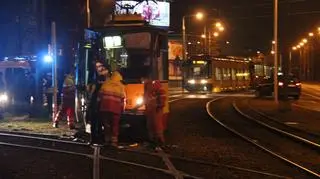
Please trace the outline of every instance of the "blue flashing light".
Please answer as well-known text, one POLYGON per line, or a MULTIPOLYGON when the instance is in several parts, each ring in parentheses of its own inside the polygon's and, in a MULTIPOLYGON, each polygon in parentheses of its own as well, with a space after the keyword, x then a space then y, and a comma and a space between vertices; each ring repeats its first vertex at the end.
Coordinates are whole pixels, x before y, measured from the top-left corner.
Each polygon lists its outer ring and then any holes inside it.
POLYGON ((52 56, 48 55, 45 55, 44 57, 44 61, 47 63, 52 63, 53 59, 52 56))

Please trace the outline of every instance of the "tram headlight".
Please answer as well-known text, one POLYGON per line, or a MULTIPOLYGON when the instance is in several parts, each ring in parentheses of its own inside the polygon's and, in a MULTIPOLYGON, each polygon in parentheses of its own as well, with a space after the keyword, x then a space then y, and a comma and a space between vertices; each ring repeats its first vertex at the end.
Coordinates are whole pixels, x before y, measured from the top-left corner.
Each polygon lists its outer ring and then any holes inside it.
POLYGON ((136 100, 136 105, 142 105, 144 101, 143 98, 144 97, 138 97, 136 100))
POLYGON ((4 93, 0 95, 0 102, 7 102, 8 100, 8 95, 4 93))
POLYGON ((195 84, 195 80, 193 78, 192 80, 188 80, 188 83, 191 84, 195 84))
POLYGON ((207 84, 208 81, 203 79, 202 81, 201 79, 201 84, 207 84))

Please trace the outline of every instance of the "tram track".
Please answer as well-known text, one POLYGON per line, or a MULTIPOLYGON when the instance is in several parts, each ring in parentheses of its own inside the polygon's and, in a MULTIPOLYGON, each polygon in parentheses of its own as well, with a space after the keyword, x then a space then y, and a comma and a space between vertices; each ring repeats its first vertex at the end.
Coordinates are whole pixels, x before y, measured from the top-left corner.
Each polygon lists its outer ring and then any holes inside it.
POLYGON ((320 149, 320 135, 312 132, 294 127, 291 126, 279 121, 279 120, 273 117, 271 117, 264 113, 256 109, 254 109, 250 103, 250 100, 245 101, 249 108, 244 109, 240 110, 245 114, 252 114, 246 116, 250 118, 256 116, 255 119, 259 118, 259 122, 263 125, 271 129, 275 127, 276 127, 275 130, 286 135, 288 135, 288 137, 292 137, 293 139, 298 140, 311 146, 312 147, 320 149), (244 112, 244 110, 246 111, 248 112, 244 112))
MULTIPOLYGON (((203 165, 207 168, 215 169, 218 167, 240 172, 251 173, 258 175, 276 178, 284 178, 286 177, 266 172, 255 170, 232 166, 226 165, 222 165, 218 163, 214 163, 188 158, 169 155, 165 150, 160 149, 160 151, 150 151, 134 150, 134 148, 112 149, 103 146, 98 156, 99 160, 118 163, 118 164, 126 166, 131 166, 154 171, 166 174, 178 179, 183 178, 194 178, 196 179, 204 177, 191 175, 186 171, 180 168, 175 168, 175 164, 178 162, 194 166, 203 165), (159 160, 162 160, 163 164, 158 164, 159 160), (143 158, 140 154, 144 155, 143 158)), ((0 145, 19 148, 50 152, 82 157, 95 160, 96 148, 91 146, 87 143, 84 143, 45 137, 38 137, 34 135, 28 135, 4 133, 0 133, 0 145)), ((184 98, 180 98, 179 100, 186 99, 184 98)))
MULTIPOLYGON (((218 100, 213 100, 208 102, 206 107, 209 115, 216 121, 221 125, 230 131, 243 139, 259 148, 275 157, 284 161, 304 172, 309 176, 320 177, 319 172, 320 167, 317 163, 319 156, 319 151, 304 144, 299 141, 291 139, 278 132, 270 131, 270 129, 255 122, 241 115, 235 110, 228 110, 228 112, 224 111, 220 108, 216 107, 214 111, 211 110, 210 105, 218 100)), ((229 108, 233 108, 233 104, 229 102, 228 104, 229 108)))

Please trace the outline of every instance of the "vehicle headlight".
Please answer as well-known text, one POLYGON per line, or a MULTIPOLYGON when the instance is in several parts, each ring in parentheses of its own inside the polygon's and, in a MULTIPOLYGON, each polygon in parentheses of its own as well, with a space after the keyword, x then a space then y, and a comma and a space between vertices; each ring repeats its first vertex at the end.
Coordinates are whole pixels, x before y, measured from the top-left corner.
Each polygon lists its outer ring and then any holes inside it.
POLYGON ((201 84, 207 84, 207 80, 203 80, 205 79, 201 80, 201 84))
POLYGON ((0 97, 0 102, 7 102, 8 100, 8 95, 6 94, 1 94, 0 97))
POLYGON ((136 100, 136 105, 142 105, 144 101, 143 98, 144 97, 138 97, 136 100))
POLYGON ((193 78, 192 80, 188 80, 188 83, 193 84, 195 84, 195 80, 193 78))

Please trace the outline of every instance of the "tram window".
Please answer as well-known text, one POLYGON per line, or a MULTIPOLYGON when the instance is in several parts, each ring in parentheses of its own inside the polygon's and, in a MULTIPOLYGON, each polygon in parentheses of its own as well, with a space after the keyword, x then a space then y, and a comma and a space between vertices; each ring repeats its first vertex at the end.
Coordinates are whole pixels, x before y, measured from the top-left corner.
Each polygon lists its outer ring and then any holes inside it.
POLYGON ((236 80, 236 70, 234 69, 232 69, 232 75, 231 73, 232 80, 236 80))
POLYGON ((227 68, 223 68, 223 80, 228 80, 229 78, 228 69, 227 68))
POLYGON ((221 76, 221 69, 219 68, 215 68, 215 76, 216 80, 221 80, 222 79, 221 76))
POLYGON ((245 70, 245 80, 249 80, 249 75, 250 77, 249 72, 248 70, 245 70))

